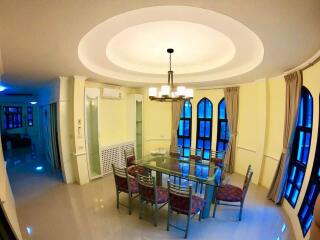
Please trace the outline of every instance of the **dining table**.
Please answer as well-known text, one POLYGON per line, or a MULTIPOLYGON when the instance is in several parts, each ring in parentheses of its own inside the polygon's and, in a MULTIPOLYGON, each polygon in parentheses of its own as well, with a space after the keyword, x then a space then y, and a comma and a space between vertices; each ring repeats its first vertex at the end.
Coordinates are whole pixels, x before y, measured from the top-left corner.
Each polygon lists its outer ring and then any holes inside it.
POLYGON ((203 196, 205 200, 205 206, 202 212, 202 218, 208 218, 210 214, 210 210, 212 201, 213 201, 216 190, 221 184, 221 175, 224 168, 220 165, 208 160, 198 160, 184 157, 174 156, 167 154, 150 154, 140 158, 135 161, 135 164, 144 168, 146 173, 151 171, 155 172, 156 178, 156 182, 158 186, 162 186, 163 182, 163 176, 165 175, 170 178, 179 179, 180 183, 186 181, 196 186, 200 186, 204 186, 204 192, 203 196))

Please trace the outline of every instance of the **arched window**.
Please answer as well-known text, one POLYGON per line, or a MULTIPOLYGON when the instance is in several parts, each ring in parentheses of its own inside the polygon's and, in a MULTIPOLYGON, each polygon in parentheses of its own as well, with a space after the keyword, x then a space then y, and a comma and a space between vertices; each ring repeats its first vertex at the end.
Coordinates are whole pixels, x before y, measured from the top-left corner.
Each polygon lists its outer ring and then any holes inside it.
MULTIPOLYGON (((299 219, 303 234, 305 236, 310 228, 313 218, 313 212, 315 204, 316 199, 320 191, 320 133, 320 126, 319 124, 318 136, 316 153, 310 178, 309 181, 306 193, 302 204, 298 214, 299 219)), ((319 99, 320 101, 320 96, 319 99)))
POLYGON ((197 108, 197 140, 196 145, 197 151, 201 151, 202 148, 203 150, 203 159, 205 159, 209 160, 211 156, 211 151, 212 129, 212 116, 213 118, 212 104, 210 100, 206 98, 204 98, 199 101, 197 108))
POLYGON ((225 101, 225 98, 224 98, 219 102, 218 107, 218 120, 217 135, 217 139, 216 150, 219 151, 226 151, 227 147, 228 147, 229 137, 229 130, 227 117, 225 101))
POLYGON ((192 120, 192 106, 190 101, 185 101, 183 108, 181 112, 179 125, 178 132, 178 147, 182 147, 182 156, 187 157, 191 156, 190 155, 191 138, 192 120))
POLYGON ((305 174, 310 148, 312 131, 313 109, 313 100, 311 94, 306 87, 302 87, 300 100, 298 113, 296 126, 291 155, 289 172, 286 190, 285 196, 288 201, 292 207, 295 207, 301 189, 305 174))

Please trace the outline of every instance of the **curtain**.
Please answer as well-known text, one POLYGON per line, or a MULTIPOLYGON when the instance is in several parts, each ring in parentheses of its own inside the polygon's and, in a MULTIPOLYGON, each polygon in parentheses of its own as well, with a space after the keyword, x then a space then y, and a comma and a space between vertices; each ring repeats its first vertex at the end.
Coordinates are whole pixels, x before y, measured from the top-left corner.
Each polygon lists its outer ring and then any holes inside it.
POLYGON ((230 134, 229 139, 227 151, 225 157, 225 163, 226 169, 224 169, 228 172, 233 173, 234 169, 236 150, 237 127, 238 123, 238 116, 239 94, 239 87, 229 87, 224 89, 224 92, 226 104, 226 108, 228 121, 229 131, 230 134))
POLYGON ((52 154, 51 159, 53 163, 54 168, 59 169, 61 169, 60 159, 59 150, 58 138, 57 125, 57 105, 56 103, 52 103, 51 105, 50 103, 50 125, 51 149, 52 154))
POLYGON ((172 112, 171 131, 171 137, 170 152, 175 152, 177 148, 177 133, 179 125, 180 117, 181 112, 184 105, 184 101, 174 101, 176 102, 172 102, 172 112))
POLYGON ((268 193, 268 198, 272 200, 277 204, 279 204, 282 202, 286 186, 288 172, 292 143, 294 135, 297 114, 299 105, 302 83, 302 74, 300 70, 299 72, 295 72, 285 76, 286 86, 286 101, 285 120, 283 140, 283 148, 278 166, 268 193))

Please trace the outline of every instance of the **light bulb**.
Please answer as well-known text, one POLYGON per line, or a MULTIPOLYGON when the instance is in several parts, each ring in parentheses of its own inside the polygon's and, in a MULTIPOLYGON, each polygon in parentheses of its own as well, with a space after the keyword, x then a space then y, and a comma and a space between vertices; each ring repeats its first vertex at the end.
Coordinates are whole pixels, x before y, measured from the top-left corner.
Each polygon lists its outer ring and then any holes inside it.
POLYGON ((161 86, 162 97, 163 96, 169 96, 170 95, 170 91, 171 89, 169 85, 165 85, 161 86))
POLYGON ((157 88, 153 87, 151 87, 148 89, 149 95, 149 97, 156 97, 157 95, 157 88))

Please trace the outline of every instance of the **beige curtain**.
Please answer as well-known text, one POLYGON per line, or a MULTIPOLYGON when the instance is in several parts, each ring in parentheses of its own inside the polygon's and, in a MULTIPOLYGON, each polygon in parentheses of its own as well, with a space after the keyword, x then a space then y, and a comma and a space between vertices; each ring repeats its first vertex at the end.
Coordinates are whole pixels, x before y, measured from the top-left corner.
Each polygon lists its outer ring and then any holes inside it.
POLYGON ((236 152, 236 142, 237 134, 238 116, 239 94, 239 87, 229 87, 224 89, 225 100, 226 102, 226 107, 228 122, 229 130, 230 134, 228 146, 227 151, 225 157, 225 163, 226 169, 224 169, 228 172, 233 173, 234 169, 235 158, 236 152))
POLYGON ((295 129, 297 113, 298 111, 300 97, 302 84, 302 74, 299 70, 299 72, 295 72, 285 76, 286 86, 286 99, 285 122, 283 140, 283 148, 279 163, 275 174, 272 183, 270 190, 269 188, 268 198, 272 200, 277 204, 281 203, 283 198, 286 186, 288 172, 289 160, 290 162, 291 147, 295 129))
POLYGON ((177 148, 177 132, 179 125, 181 111, 183 107, 184 103, 184 101, 174 101, 176 102, 172 102, 172 110, 171 133, 171 137, 170 152, 174 152, 177 148))

